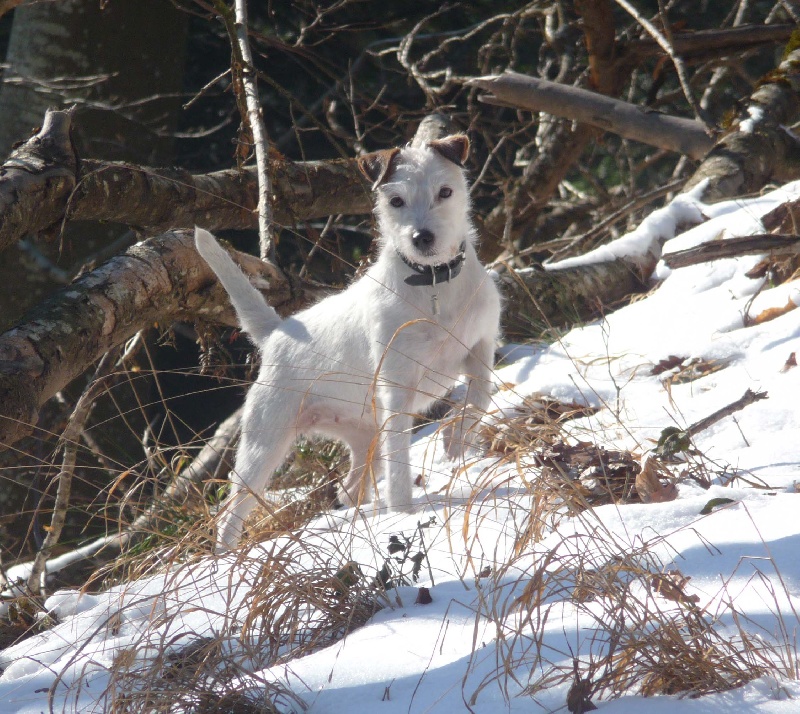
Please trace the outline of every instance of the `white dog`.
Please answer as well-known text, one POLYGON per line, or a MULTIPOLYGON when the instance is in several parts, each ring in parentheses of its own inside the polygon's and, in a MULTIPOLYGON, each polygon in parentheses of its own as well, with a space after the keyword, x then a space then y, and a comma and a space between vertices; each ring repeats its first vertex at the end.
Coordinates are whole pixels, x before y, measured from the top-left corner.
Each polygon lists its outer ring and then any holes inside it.
MULTIPOLYGON (((466 136, 454 135, 422 146, 378 152, 359 159, 360 170, 374 183, 380 249, 375 264, 348 289, 282 321, 207 230, 196 229, 196 246, 230 295, 241 325, 261 351, 263 365, 247 397, 242 422, 242 436, 216 542, 219 552, 236 546, 244 520, 300 433, 318 433, 347 443, 353 466, 340 486, 344 502, 356 505, 379 473, 384 476, 386 505, 391 509, 412 510, 412 478, 409 468, 409 452, 413 417, 447 394, 462 374, 467 382, 466 401, 482 413, 489 406, 494 348, 499 329, 500 297, 494 281, 477 259, 466 178, 461 167, 470 147, 466 136)), ((455 457, 470 439, 470 420, 464 410, 448 440, 448 453, 455 457)))

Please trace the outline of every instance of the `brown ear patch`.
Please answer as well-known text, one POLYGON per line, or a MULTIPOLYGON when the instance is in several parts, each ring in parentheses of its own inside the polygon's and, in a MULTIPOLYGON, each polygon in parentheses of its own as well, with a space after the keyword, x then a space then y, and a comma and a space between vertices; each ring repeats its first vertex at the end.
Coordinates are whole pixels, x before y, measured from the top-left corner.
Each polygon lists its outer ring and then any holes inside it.
POLYGON ((445 158, 459 166, 463 166, 468 156, 470 145, 468 137, 463 134, 455 134, 439 140, 430 141, 429 146, 445 158))
POLYGON ((360 170, 372 183, 372 189, 375 189, 390 177, 396 165, 396 159, 401 149, 394 148, 371 153, 358 158, 357 164, 360 170))

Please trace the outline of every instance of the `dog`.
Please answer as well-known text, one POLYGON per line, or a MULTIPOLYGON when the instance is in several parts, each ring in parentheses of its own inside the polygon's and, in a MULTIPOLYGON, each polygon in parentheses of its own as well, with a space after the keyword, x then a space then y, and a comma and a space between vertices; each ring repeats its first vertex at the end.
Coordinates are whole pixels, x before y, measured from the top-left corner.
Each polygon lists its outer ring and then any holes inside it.
POLYGON ((466 396, 447 438, 446 451, 453 458, 474 446, 473 424, 490 404, 494 350, 499 331, 501 299, 495 282, 477 258, 467 182, 463 167, 470 146, 466 135, 452 135, 426 144, 376 152, 359 158, 359 168, 372 183, 378 232, 378 256, 368 270, 348 288, 283 321, 248 280, 210 233, 197 227, 195 245, 227 291, 242 328, 261 351, 263 365, 247 396, 242 419, 242 430, 228 497, 221 508, 216 551, 224 552, 237 546, 244 520, 299 434, 317 433, 343 442, 349 447, 352 468, 339 486, 341 499, 346 506, 364 502, 379 473, 384 477, 386 507, 409 512, 414 510, 409 454, 413 418, 450 392, 463 374, 466 396))

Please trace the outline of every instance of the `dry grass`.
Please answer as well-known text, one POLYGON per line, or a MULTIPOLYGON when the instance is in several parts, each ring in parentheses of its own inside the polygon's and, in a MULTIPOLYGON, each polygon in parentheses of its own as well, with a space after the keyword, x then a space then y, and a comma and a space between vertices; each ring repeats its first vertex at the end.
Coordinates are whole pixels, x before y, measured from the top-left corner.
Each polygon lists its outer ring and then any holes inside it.
MULTIPOLYGON (((493 449, 502 457, 484 470, 465 506, 465 524, 461 533, 451 533, 452 548, 469 552, 479 592, 476 621, 490 624, 497 643, 496 668, 464 694, 470 708, 487 686, 497 685, 510 697, 513 689, 536 700, 538 695, 560 685, 569 685, 567 707, 573 714, 594 709, 591 699, 615 698, 626 694, 700 696, 736 688, 764 675, 794 678, 800 676, 793 633, 800 621, 795 613, 792 626, 783 621, 776 594, 773 609, 783 628, 783 638, 752 636, 747 618, 723 591, 716 599, 724 603, 717 612, 702 610, 687 578, 667 567, 675 553, 666 553, 662 538, 628 540, 607 530, 593 512, 596 505, 641 502, 635 488, 640 455, 610 451, 591 443, 565 443, 557 421, 540 408, 537 414, 516 414, 491 428, 493 449), (482 529, 500 502, 510 508, 513 524, 506 537, 513 540, 512 557, 488 566, 493 550, 482 529), (564 633, 551 627, 566 615, 581 631, 573 653, 564 650, 564 633), (508 494, 512 483, 527 483, 527 509, 518 490, 508 494)), ((741 474, 732 475, 694 450, 677 464, 659 463, 659 473, 671 482, 670 470, 680 470, 680 477, 706 485, 747 479, 741 474)))
MULTIPOLYGON (((661 540, 626 542, 603 528, 593 514, 597 505, 641 502, 635 487, 641 456, 565 437, 564 423, 590 415, 596 410, 532 396, 501 418, 488 418, 481 428, 490 464, 476 477, 465 463, 444 495, 446 524, 463 521, 463 530, 449 533, 451 547, 474 570, 477 595, 476 619, 493 628, 498 666, 480 681, 465 685, 464 699, 470 707, 489 685, 537 699, 540 693, 560 684, 569 688, 568 707, 571 712, 588 711, 593 700, 630 694, 699 696, 736 687, 765 674, 797 677, 796 655, 788 622, 783 643, 773 644, 749 634, 750 624, 729 597, 718 613, 702 610, 689 582, 680 573, 668 571, 661 540), (564 651, 563 632, 554 633, 549 623, 567 610, 583 634, 572 652, 564 651), (489 534, 498 505, 510 511, 505 556, 498 558, 498 545, 489 534), (469 476, 472 480, 466 499, 453 496, 469 476)), ((317 440, 303 442, 274 482, 275 488, 247 523, 245 543, 228 585, 243 594, 227 612, 198 601, 154 615, 136 645, 117 652, 108 669, 105 711, 153 713, 170 711, 251 713, 304 708, 301 699, 263 671, 329 646, 360 626, 387 603, 386 589, 413 582, 428 570, 425 523, 414 532, 392 536, 388 543, 360 543, 361 562, 352 557, 358 528, 315 533, 308 530, 312 517, 331 508, 335 478, 347 470, 347 458, 341 446, 317 440), (214 627, 192 629, 181 624, 186 612, 205 611, 214 627), (260 555, 247 555, 249 547, 262 542, 260 555), (371 556, 363 563, 364 545, 371 556)), ((197 494, 192 507, 160 514, 159 527, 121 558, 98 573, 93 584, 131 583, 143 577, 167 573, 165 594, 188 567, 209 556, 212 531, 209 492, 197 494)), ((662 480, 676 476, 706 485, 744 478, 690 450, 679 464, 660 463, 662 480)), ((155 447, 148 460, 149 477, 163 484, 179 469, 180 463, 155 447)), ((36 623, 35 613, 14 619, 14 635, 36 623)), ((77 701, 82 684, 67 684, 77 701)), ((113 630, 119 622, 104 623, 113 630)))

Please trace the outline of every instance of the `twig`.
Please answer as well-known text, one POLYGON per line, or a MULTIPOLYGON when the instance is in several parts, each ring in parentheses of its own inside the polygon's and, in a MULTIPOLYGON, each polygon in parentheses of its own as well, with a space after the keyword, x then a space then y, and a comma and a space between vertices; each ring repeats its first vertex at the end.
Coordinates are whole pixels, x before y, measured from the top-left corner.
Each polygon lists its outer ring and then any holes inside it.
POLYGON ((671 33, 664 9, 662 0, 659 0, 660 12, 665 29, 666 37, 632 5, 626 0, 614 0, 625 10, 644 28, 671 59, 675 67, 684 95, 691 106, 697 119, 705 124, 702 111, 698 104, 690 87, 683 62, 676 54, 671 38, 671 33))
POLYGON ((174 477, 157 501, 153 503, 130 524, 119 532, 100 537, 60 556, 54 561, 46 562, 47 572, 52 573, 78 569, 90 559, 96 566, 114 559, 125 549, 130 547, 147 534, 162 531, 160 522, 171 508, 183 507, 194 499, 198 500, 204 484, 217 479, 223 480, 232 467, 233 454, 238 437, 241 412, 240 408, 219 425, 216 431, 192 461, 174 477))
MULTIPOLYGON (((563 247, 555 251, 547 261, 549 263, 558 261, 564 258, 584 252, 589 245, 608 228, 626 216, 635 211, 679 188, 685 183, 686 179, 682 178, 659 187, 634 198, 602 220, 593 228, 572 240, 563 247)), ((542 246, 531 246, 531 248, 520 251, 519 255, 529 252, 536 252, 532 249, 542 246)))
POLYGON ((72 477, 76 463, 78 441, 94 402, 105 385, 105 381, 116 361, 116 349, 106 353, 101 359, 97 367, 93 378, 80 397, 60 438, 64 445, 64 452, 61 469, 58 476, 58 485, 50 527, 42 545, 35 557, 27 583, 30 592, 44 594, 45 583, 43 577, 49 555, 59 540, 65 521, 70 498, 72 477))
POLYGON ((800 252, 800 235, 760 234, 736 238, 708 242, 696 247, 665 254, 661 257, 667 266, 674 269, 703 263, 724 258, 729 258, 747 255, 765 253, 790 254, 800 252))
MULTIPOLYGON (((714 52, 717 56, 742 52, 766 44, 788 41, 796 25, 787 23, 786 24, 742 25, 734 28, 702 30, 680 33, 673 36, 672 46, 675 52, 683 56, 705 55, 714 52)), ((663 49, 660 44, 652 40, 631 40, 625 44, 625 50, 639 60, 662 55, 663 49)))
POLYGON ((757 392, 747 389, 743 396, 739 399, 718 410, 710 415, 689 426, 685 431, 686 435, 691 437, 708 428, 722 419, 734 413, 743 409, 753 403, 760 400, 767 399, 769 395, 765 392, 757 392))

